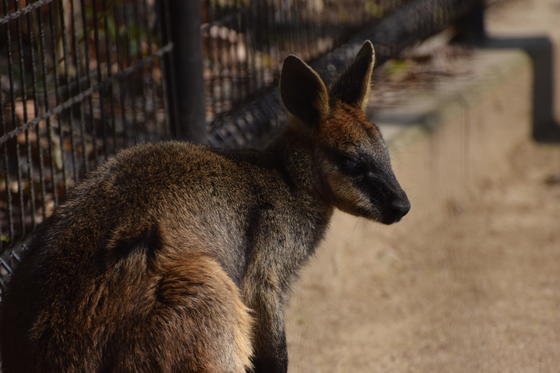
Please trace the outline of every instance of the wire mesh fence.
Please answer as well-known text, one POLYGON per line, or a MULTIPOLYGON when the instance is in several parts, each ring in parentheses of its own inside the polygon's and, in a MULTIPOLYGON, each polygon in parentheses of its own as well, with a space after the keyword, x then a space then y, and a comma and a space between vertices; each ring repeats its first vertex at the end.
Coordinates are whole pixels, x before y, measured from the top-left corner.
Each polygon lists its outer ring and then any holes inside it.
POLYGON ((211 122, 222 114, 230 111, 241 103, 254 97, 277 80, 280 63, 287 54, 294 53, 308 61, 312 60, 339 45, 366 24, 382 18, 400 5, 411 1, 399 0, 365 1, 361 0, 268 0, 258 1, 236 0, 224 1, 208 1, 204 14, 205 22, 202 28, 204 42, 205 64, 205 86, 208 97, 207 104, 207 120, 211 122))
POLYGON ((20 258, 14 244, 23 239, 63 201, 68 190, 99 164, 123 148, 140 142, 179 137, 185 126, 195 126, 198 118, 185 120, 183 113, 201 111, 201 137, 216 146, 259 146, 283 124, 281 105, 274 91, 281 62, 287 54, 296 54, 310 62, 328 78, 340 71, 365 39, 372 39, 382 60, 462 19, 468 19, 471 11, 482 8, 482 0, 209 0, 184 2, 177 0, 0 0, 0 279, 4 280, 20 258), (191 50, 182 50, 186 39, 193 41, 191 50), (194 3, 198 8, 196 13, 184 11, 194 3), (185 26, 194 26, 196 30, 186 32, 185 26), (175 58, 181 51, 184 58, 175 58), (200 88, 194 82, 199 78, 200 88))
POLYGON ((154 4, 147 1, 128 1, 110 2, 106 0, 18 1, 2 0, 0 15, 0 110, 2 173, 1 184, 0 240, 4 245, 22 237, 45 219, 64 198, 67 191, 89 171, 120 149, 138 142, 162 138, 168 134, 164 107, 161 56, 171 48, 160 44, 158 19, 151 10, 154 4))
POLYGON ((252 18, 244 18, 236 12, 237 18, 225 17, 232 25, 225 29, 220 22, 208 23, 206 30, 214 30, 215 36, 222 30, 224 40, 230 34, 230 43, 221 45, 211 38, 207 43, 207 50, 214 54, 207 58, 207 81, 208 107, 207 114, 210 145, 219 146, 225 144, 235 147, 262 145, 285 124, 284 112, 278 95, 273 88, 276 84, 281 61, 288 53, 294 53, 308 61, 328 82, 341 71, 355 54, 365 39, 371 40, 375 45, 378 64, 398 55, 402 50, 454 24, 457 34, 465 39, 483 36, 483 13, 485 4, 483 0, 342 0, 338 1, 320 0, 315 1, 291 0, 286 2, 273 0, 267 0, 271 6, 260 12, 245 10, 252 18), (243 38, 236 38, 238 28, 242 30, 243 38), (281 10, 287 7, 285 17, 281 10), (219 73, 211 73, 215 68, 219 73))

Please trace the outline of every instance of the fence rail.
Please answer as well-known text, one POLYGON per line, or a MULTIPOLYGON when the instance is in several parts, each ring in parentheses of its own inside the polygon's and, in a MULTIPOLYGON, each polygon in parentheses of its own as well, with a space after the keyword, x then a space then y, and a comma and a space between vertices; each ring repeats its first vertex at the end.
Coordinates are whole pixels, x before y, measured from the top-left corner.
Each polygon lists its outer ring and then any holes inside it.
POLYGON ((281 62, 286 55, 294 53, 309 61, 325 76, 331 77, 340 71, 364 39, 371 39, 377 47, 378 59, 385 60, 407 47, 453 24, 457 25, 465 39, 483 33, 483 0, 477 0, 77 0, 0 0, 0 279, 5 280, 19 259, 14 245, 23 239, 63 201, 68 190, 99 164, 121 149, 140 142, 172 138, 184 138, 217 146, 239 147, 263 145, 284 122, 280 101, 274 91, 281 62))

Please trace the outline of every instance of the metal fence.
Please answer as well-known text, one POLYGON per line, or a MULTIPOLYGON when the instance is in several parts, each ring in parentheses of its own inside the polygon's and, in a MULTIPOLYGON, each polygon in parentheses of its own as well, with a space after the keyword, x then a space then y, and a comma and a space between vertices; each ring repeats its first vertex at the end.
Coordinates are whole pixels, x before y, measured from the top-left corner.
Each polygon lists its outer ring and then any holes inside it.
MULTIPOLYGON (((207 94, 208 141, 215 146, 226 145, 236 147, 264 144, 285 123, 284 112, 275 88, 281 61, 288 53, 298 54, 312 64, 328 82, 339 73, 355 55, 364 40, 369 39, 375 44, 378 65, 406 48, 452 25, 456 28, 457 40, 478 40, 484 33, 485 0, 265 0, 268 6, 259 11, 246 7, 242 10, 253 17, 242 18, 245 13, 234 13, 235 25, 227 28, 232 30, 229 47, 224 49, 210 39, 206 47, 210 54, 205 60, 209 71, 206 75, 207 94), (238 28, 243 37, 235 38, 238 28), (216 65, 218 74, 212 72, 216 65)), ((222 21, 208 23, 205 30, 220 30, 222 21)), ((249 2, 254 8, 259 2, 249 2)), ((231 14, 226 20, 233 23, 231 14)))
POLYGON ((329 78, 341 70, 365 38, 373 40, 382 61, 404 48, 453 24, 464 28, 463 37, 481 32, 483 0, 89 0, 0 0, 0 279, 10 273, 18 259, 13 247, 48 216, 63 201, 67 191, 96 166, 121 149, 136 143, 173 137, 184 138, 219 146, 259 146, 283 124, 281 105, 274 91, 281 62, 286 55, 294 53, 309 61, 329 78))
POLYGON ((205 87, 208 95, 207 106, 207 118, 210 122, 222 114, 230 111, 240 103, 257 95, 276 81, 279 66, 283 58, 290 53, 296 53, 305 60, 312 60, 336 47, 367 23, 388 14, 398 6, 408 2, 404 0, 374 1, 352 0, 335 1, 315 0, 267 0, 256 2, 238 1, 223 1, 224 7, 208 8, 205 17, 207 21, 202 28, 206 59, 206 72, 205 87))

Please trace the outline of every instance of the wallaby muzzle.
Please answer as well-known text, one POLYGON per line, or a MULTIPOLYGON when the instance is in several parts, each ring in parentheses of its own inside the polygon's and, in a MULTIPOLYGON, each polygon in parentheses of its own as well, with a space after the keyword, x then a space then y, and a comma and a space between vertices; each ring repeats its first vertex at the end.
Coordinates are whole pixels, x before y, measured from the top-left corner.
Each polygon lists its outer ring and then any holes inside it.
POLYGON ((367 193, 373 205, 377 206, 380 213, 380 222, 384 224, 392 224, 399 221, 409 212, 411 207, 410 202, 406 194, 396 179, 392 171, 389 170, 380 175, 369 173, 367 179, 367 193))

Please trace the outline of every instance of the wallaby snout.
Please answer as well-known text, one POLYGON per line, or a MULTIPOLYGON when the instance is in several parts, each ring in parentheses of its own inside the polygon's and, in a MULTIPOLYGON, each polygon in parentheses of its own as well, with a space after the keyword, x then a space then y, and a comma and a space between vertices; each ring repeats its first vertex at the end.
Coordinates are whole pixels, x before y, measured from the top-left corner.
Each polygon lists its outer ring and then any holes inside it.
POLYGON ((381 184, 383 190, 379 192, 384 198, 384 202, 382 210, 382 217, 381 222, 384 224, 392 224, 398 222, 410 211, 411 205, 407 195, 396 178, 392 170, 390 168, 385 171, 385 175, 381 184))
POLYGON ((391 212, 389 218, 382 222, 386 224, 390 224, 398 222, 406 215, 407 215, 410 210, 411 206, 410 202, 405 192, 401 188, 400 195, 394 198, 390 204, 391 212))

